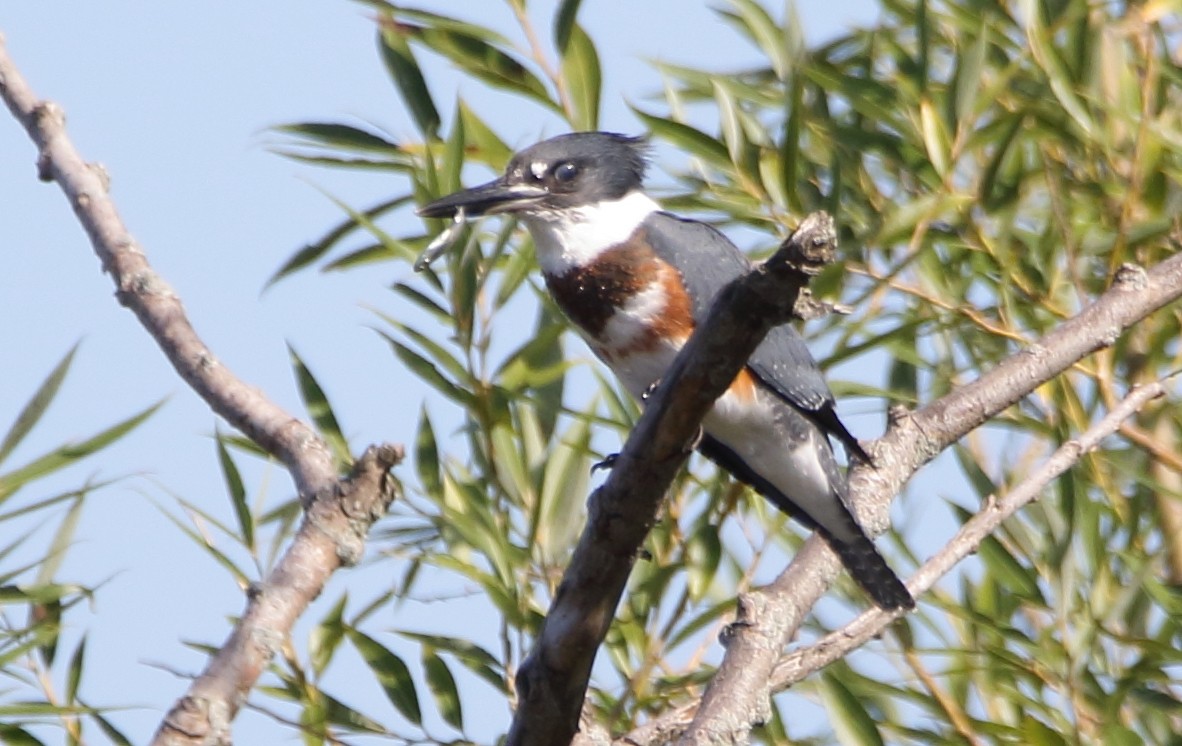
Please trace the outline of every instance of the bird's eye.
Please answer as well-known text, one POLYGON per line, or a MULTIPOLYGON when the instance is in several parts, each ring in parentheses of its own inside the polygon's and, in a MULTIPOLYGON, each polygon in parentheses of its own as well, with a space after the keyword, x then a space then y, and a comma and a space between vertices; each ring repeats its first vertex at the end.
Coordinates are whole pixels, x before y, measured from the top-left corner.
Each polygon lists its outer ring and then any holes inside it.
POLYGON ((569 161, 561 163, 554 168, 554 177, 557 182, 562 183, 570 183, 579 175, 579 167, 574 163, 569 161))

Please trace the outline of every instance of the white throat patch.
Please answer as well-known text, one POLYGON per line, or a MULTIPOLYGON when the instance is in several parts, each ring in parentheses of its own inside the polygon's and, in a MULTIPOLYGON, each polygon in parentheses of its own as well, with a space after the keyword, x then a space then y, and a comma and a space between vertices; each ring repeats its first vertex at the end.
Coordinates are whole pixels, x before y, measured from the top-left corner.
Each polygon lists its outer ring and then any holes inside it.
POLYGON ((575 267, 587 265, 604 251, 627 240, 648 215, 661 209, 655 201, 640 191, 633 191, 618 199, 557 212, 539 213, 523 213, 522 219, 534 239, 538 262, 544 273, 560 276, 575 267))

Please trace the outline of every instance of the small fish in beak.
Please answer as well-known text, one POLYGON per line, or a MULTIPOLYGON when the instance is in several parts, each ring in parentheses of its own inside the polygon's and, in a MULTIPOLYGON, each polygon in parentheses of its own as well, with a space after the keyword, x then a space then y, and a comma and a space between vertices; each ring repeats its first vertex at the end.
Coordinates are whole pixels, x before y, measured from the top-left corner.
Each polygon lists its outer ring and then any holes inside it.
POLYGON ((503 177, 491 182, 445 196, 418 209, 417 214, 423 217, 453 217, 453 223, 431 242, 414 264, 415 271, 421 271, 451 247, 469 217, 476 218, 497 213, 511 213, 531 206, 549 194, 545 188, 524 184, 511 184, 503 177))
POLYGON ((446 228, 430 242, 414 263, 413 268, 415 272, 421 272, 425 269, 440 256, 451 248, 467 221, 466 209, 461 206, 456 208, 453 217, 453 223, 446 228))

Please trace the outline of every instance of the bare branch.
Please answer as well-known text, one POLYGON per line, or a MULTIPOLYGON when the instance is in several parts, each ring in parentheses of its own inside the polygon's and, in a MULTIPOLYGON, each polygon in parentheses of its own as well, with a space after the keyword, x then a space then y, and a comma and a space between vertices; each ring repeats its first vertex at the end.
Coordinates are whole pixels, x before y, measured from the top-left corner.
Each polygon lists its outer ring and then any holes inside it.
POLYGON ((319 594, 333 571, 341 566, 354 564, 360 559, 369 527, 384 514, 397 495, 398 486, 388 472, 404 456, 400 446, 370 447, 357 462, 349 479, 334 483, 327 493, 315 496, 291 545, 264 583, 251 588, 245 614, 204 671, 165 717, 152 743, 158 746, 181 746, 230 743, 230 724, 273 655, 286 641, 298 617, 319 594))
POLYGON ((835 258, 836 235, 831 218, 823 213, 809 215, 769 261, 727 286, 717 299, 709 315, 677 357, 625 445, 606 483, 591 498, 587 522, 534 648, 517 675, 519 702, 507 742, 513 746, 540 745, 567 746, 576 734, 592 663, 610 624, 641 544, 652 526, 669 484, 688 456, 704 415, 741 369, 770 328, 792 318, 803 288, 819 267, 835 258))
MULTIPOLYGON (((1119 268, 1112 287, 1084 311, 967 385, 917 411, 894 416, 884 437, 868 445, 876 465, 858 465, 851 474, 851 493, 858 519, 869 531, 880 534, 887 524, 890 501, 908 479, 942 450, 1092 352, 1113 344, 1128 327, 1182 296, 1182 255, 1176 255, 1147 271, 1129 264, 1119 268)), ((702 702, 673 711, 629 733, 617 743, 649 744, 666 719, 682 722, 691 711, 695 715, 685 732, 681 743, 743 743, 749 730, 766 713, 776 663, 808 612, 840 572, 840 561, 821 539, 811 536, 787 568, 773 583, 742 598, 724 658, 702 702)), ((913 593, 923 589, 910 584, 913 593)))
POLYGON ((58 182, 87 233, 105 271, 113 277, 118 301, 133 311, 184 380, 220 415, 287 466, 308 513, 289 548, 265 581, 251 589, 245 613, 221 648, 164 720, 154 742, 158 744, 229 744, 231 722, 275 651, 285 642, 296 619, 320 592, 335 569, 360 559, 368 529, 387 509, 398 487, 387 472, 403 457, 401 446, 386 445, 368 448, 346 480, 340 479, 330 449, 314 430, 269 400, 264 394, 236 377, 218 360, 193 329, 176 294, 152 268, 124 224, 108 194, 106 174, 101 168, 85 162, 67 137, 62 109, 37 98, 21 75, 0 40, 0 96, 37 146, 39 179, 58 182))
MULTIPOLYGON (((1079 436, 1063 444, 1042 466, 1000 499, 991 496, 982 510, 963 525, 945 547, 923 564, 907 585, 916 594, 926 591, 972 552, 1006 519, 1039 496, 1051 482, 1076 464, 1087 453, 1097 448, 1101 441, 1118 430, 1122 424, 1150 401, 1166 393, 1165 381, 1155 381, 1135 388, 1101 420, 1079 436)), ((771 686, 773 691, 781 691, 879 635, 897 616, 874 609, 863 614, 843 628, 827 635, 812 645, 786 656, 775 666, 771 686)))
POLYGON ((69 201, 105 270, 111 275, 119 302, 133 311, 181 376, 212 409, 286 465, 293 476, 301 495, 311 495, 330 485, 338 477, 330 449, 312 429, 232 374, 198 337, 173 289, 153 270, 143 252, 122 221, 108 193, 108 178, 102 167, 85 162, 66 135, 64 112, 54 103, 37 99, 0 43, 0 95, 38 147, 38 177, 44 181, 56 181, 69 201))

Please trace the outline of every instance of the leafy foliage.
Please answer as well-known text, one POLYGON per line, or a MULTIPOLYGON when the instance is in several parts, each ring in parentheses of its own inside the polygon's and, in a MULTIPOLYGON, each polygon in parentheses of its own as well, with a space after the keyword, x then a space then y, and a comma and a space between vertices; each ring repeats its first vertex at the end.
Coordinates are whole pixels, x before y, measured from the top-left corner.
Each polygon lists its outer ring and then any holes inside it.
POLYGON ((114 744, 131 744, 108 720, 104 709, 87 704, 80 691, 86 668, 87 637, 83 633, 75 642, 65 631, 76 623, 74 610, 92 600, 97 589, 60 579, 61 567, 75 540, 75 529, 87 498, 110 482, 88 482, 75 489, 54 495, 35 494, 40 483, 83 459, 90 459, 143 423, 159 407, 159 403, 82 441, 66 443, 13 469, 4 465, 35 428, 61 391, 78 347, 72 348, 57 364, 6 431, 0 445, 0 533, 11 538, 0 541, 0 681, 0 739, 6 743, 40 744, 42 734, 58 728, 70 743, 80 743, 84 732, 97 730, 114 744), (44 546, 29 540, 46 533, 51 537, 44 546))
MULTIPOLYGON (((733 0, 716 12, 764 55, 765 63, 743 71, 654 64, 653 87, 664 82, 664 98, 633 107, 652 137, 685 153, 687 166, 665 176, 667 207, 776 235, 803 213, 823 208, 836 216, 847 261, 817 280, 814 291, 839 297, 854 313, 818 325, 817 333, 834 351, 827 363, 874 373, 834 387, 908 405, 930 401, 1037 339, 1090 302, 1123 262, 1152 263, 1171 251, 1180 194, 1178 29, 1159 6, 1042 1, 1017 6, 890 0, 876 25, 810 47, 793 18, 781 19, 755 0, 733 0)), ((461 668, 503 696, 557 585, 603 445, 633 422, 636 408, 618 389, 581 364, 553 307, 533 283, 529 238, 508 221, 469 228, 439 268, 393 285, 394 312, 379 315, 380 332, 403 365, 440 395, 420 410, 415 455, 417 490, 385 533, 400 582, 359 612, 337 603, 312 635, 311 668, 287 660, 272 695, 300 704, 305 740, 319 743, 345 733, 391 733, 410 741, 432 731, 428 700, 446 732, 463 735, 467 722, 456 674, 461 668), (487 598, 496 633, 470 639, 361 630, 376 607, 423 594, 423 578, 453 578, 487 598), (399 715, 391 721, 350 710, 315 684, 346 640, 357 650, 399 715), (397 653, 408 640, 420 645, 420 664, 397 653)), ((799 689, 823 702, 843 743, 1167 743, 1182 727, 1177 687, 1182 543, 1178 449, 1182 426, 1175 407, 1162 406, 1126 426, 1123 439, 1087 456, 1047 496, 988 540, 973 566, 876 648, 876 660, 837 665, 799 689)), ((524 3, 508 0, 504 8, 521 26, 518 40, 460 18, 371 0, 381 61, 419 133, 414 141, 347 124, 316 122, 286 126, 287 154, 318 165, 388 170, 406 178, 401 192, 367 210, 343 206, 348 218, 288 260, 273 279, 317 264, 334 272, 386 261, 405 268, 444 224, 410 219, 407 207, 458 188, 465 164, 498 172, 523 132, 500 133, 461 99, 446 117, 431 87, 429 56, 442 58, 468 76, 575 130, 598 128, 602 79, 596 46, 577 20, 581 3, 561 2, 551 24, 552 52, 542 48, 524 3)), ((618 733, 700 693, 732 598, 795 542, 781 519, 737 485, 700 463, 674 484, 667 514, 649 538, 596 672, 592 717, 618 733)), ((953 464, 976 495, 956 495, 951 508, 961 520, 1102 414, 1129 386, 1178 368, 1177 309, 1156 316, 1008 411, 996 426, 955 447, 953 464)), ((323 392, 296 358, 306 397, 343 458, 347 451, 323 392)), ((802 701, 789 696, 776 701, 777 718, 760 733, 768 743, 796 737, 789 712, 802 701)))

